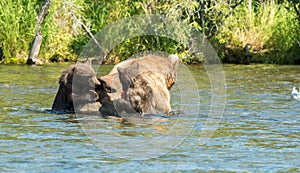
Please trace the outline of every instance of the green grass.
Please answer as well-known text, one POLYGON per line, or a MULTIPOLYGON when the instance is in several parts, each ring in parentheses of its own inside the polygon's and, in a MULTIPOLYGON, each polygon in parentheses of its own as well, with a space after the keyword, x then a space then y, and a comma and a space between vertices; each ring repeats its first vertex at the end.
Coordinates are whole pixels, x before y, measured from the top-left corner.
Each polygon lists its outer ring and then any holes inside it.
MULTIPOLYGON (((246 0, 241 4, 232 10, 232 4, 221 1, 215 1, 211 4, 201 0, 205 5, 205 26, 202 28, 199 12, 199 2, 194 0, 183 1, 179 0, 166 1, 146 0, 135 1, 127 0, 119 1, 121 0, 102 1, 96 0, 56 0, 51 3, 49 11, 42 25, 41 32, 43 36, 42 46, 40 50, 39 58, 43 61, 75 61, 87 42, 89 38, 82 28, 70 15, 73 14, 90 28, 91 31, 94 35, 106 26, 125 18, 136 15, 143 14, 159 14, 166 15, 171 18, 183 22, 188 28, 176 30, 177 38, 184 40, 183 42, 188 42, 187 37, 193 29, 204 32, 211 40, 217 49, 221 57, 230 56, 236 63, 243 54, 242 49, 247 43, 251 44, 252 62, 272 63, 283 64, 291 64, 300 63, 300 49, 296 41, 300 39, 300 25, 296 14, 290 1, 285 1, 279 4, 274 1, 258 1, 246 0), (236 56, 228 55, 227 51, 229 49, 235 51, 236 56)), ((36 31, 36 17, 44 0, 0 0, 0 63, 22 63, 26 62, 36 31)), ((161 37, 141 36, 125 40, 110 53, 112 62, 116 59, 123 60, 134 54, 144 51, 148 51, 155 50, 178 54, 184 62, 188 63, 201 62, 204 57, 195 57, 189 48, 182 45, 171 39, 161 37)), ((160 27, 165 28, 162 24, 160 27)))
POLYGON ((225 22, 221 28, 217 37, 221 43, 226 45, 227 48, 232 49, 242 49, 247 43, 251 44, 251 52, 257 59, 257 61, 269 63, 275 63, 279 64, 288 63, 294 63, 295 59, 297 59, 297 52, 291 55, 290 50, 296 45, 296 39, 299 38, 299 25, 296 19, 295 13, 286 9, 283 4, 278 4, 273 1, 269 1, 262 3, 250 3, 246 1, 246 2, 239 6, 225 22))
POLYGON ((16 62, 14 63, 21 61, 17 59, 24 59, 28 54, 35 32, 36 13, 38 9, 37 2, 34 0, 2 0, 0 3, 0 41, 4 57, 7 58, 5 62, 16 62))

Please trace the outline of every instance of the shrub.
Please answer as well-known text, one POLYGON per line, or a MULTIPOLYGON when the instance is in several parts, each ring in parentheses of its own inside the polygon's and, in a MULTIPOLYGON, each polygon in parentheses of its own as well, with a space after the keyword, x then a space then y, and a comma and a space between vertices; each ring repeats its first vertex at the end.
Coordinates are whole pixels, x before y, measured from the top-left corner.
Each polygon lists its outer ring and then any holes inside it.
MULTIPOLYGON (((290 63, 293 58, 287 56, 289 51, 296 43, 297 36, 299 32, 298 29, 299 25, 296 21, 294 12, 288 11, 286 7, 282 4, 279 4, 273 1, 267 1, 262 3, 254 2, 248 0, 235 9, 232 14, 225 20, 224 25, 221 26, 216 38, 218 39, 221 44, 224 44, 228 52, 233 50, 239 54, 235 56, 238 59, 243 57, 242 51, 235 51, 238 50, 242 50, 247 43, 251 44, 251 51, 253 55, 253 60, 257 62, 278 63, 290 63)), ((227 54, 227 56, 234 56, 231 54, 227 54)), ((234 60, 232 61, 236 62, 239 60, 234 60)))

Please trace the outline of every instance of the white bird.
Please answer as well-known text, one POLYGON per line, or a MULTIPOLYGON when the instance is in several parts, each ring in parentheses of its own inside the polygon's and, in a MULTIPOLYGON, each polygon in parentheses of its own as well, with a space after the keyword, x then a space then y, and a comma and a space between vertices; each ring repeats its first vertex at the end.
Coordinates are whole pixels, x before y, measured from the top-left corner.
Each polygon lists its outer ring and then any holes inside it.
MULTIPOLYGON (((293 89, 291 93, 291 98, 298 100, 300 100, 300 94, 297 90, 296 87, 293 87, 293 89)), ((299 89, 300 89, 300 88, 299 87, 299 89)))

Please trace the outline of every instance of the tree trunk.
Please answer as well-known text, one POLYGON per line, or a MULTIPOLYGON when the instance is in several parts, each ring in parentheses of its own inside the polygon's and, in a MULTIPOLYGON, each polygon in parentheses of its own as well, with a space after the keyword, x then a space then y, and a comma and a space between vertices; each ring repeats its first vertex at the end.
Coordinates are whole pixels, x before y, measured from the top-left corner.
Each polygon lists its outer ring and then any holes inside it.
POLYGON ((52 0, 45 0, 44 4, 40 10, 40 12, 38 16, 37 17, 37 29, 34 41, 31 48, 27 61, 27 64, 31 65, 35 63, 37 59, 41 45, 43 36, 42 36, 40 32, 41 28, 41 25, 43 21, 47 14, 51 1, 52 0))
POLYGON ((32 48, 31 48, 29 56, 27 60, 27 64, 31 65, 34 64, 35 64, 37 57, 38 56, 42 41, 43 36, 38 32, 37 32, 33 43, 32 46, 32 48))

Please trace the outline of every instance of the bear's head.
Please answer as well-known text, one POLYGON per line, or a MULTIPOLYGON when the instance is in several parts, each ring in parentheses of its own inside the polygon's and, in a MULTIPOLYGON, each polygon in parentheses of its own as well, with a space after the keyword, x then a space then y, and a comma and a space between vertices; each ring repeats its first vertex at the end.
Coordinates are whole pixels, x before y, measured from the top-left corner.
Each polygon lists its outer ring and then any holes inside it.
POLYGON ((76 102, 82 106, 84 104, 97 102, 101 96, 104 97, 106 92, 112 92, 113 89, 111 87, 107 86, 106 82, 102 80, 97 78, 94 70, 92 66, 92 62, 89 58, 85 63, 79 63, 72 65, 65 70, 61 75, 59 79, 59 89, 55 98, 52 108, 53 110, 66 111, 74 111, 74 101, 77 100, 76 102))
POLYGON ((84 63, 79 63, 72 65, 63 72, 59 80, 59 84, 66 86, 67 88, 72 90, 72 92, 77 93, 77 94, 83 92, 88 89, 95 88, 96 85, 100 85, 101 84, 99 80, 97 78, 93 68, 91 58, 84 63))

